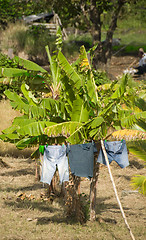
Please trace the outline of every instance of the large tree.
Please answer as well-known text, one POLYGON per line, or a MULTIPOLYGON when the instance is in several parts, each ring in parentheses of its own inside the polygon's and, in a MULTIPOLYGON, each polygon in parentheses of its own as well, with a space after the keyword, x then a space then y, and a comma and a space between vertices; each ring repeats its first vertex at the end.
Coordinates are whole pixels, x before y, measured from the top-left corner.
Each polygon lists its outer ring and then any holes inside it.
POLYGON ((112 39, 117 26, 117 22, 119 18, 127 17, 130 13, 134 18, 141 19, 144 24, 145 17, 145 0, 64 0, 60 1, 56 0, 43 0, 45 1, 37 0, 30 0, 32 1, 24 0, 0 0, 0 25, 6 25, 10 21, 14 21, 24 15, 36 14, 45 11, 49 12, 53 9, 57 13, 61 19, 62 23, 64 27, 70 25, 77 28, 84 30, 92 34, 93 40, 93 45, 97 45, 93 62, 95 67, 99 67, 104 66, 111 57, 112 53, 112 39), (103 26, 106 33, 105 41, 102 41, 102 34, 103 26))
MULTIPOLYGON (((110 59, 112 54, 112 41, 113 35, 116 29, 118 19, 122 17, 122 16, 126 17, 125 12, 127 15, 131 13, 136 14, 135 8, 136 9, 137 4, 139 9, 143 8, 144 0, 139 1, 135 0, 77 0, 64 0, 60 1, 56 0, 51 0, 52 6, 56 13, 58 13, 62 21, 63 25, 70 23, 77 28, 83 29, 91 34, 93 38, 93 45, 98 44, 95 52, 94 61, 94 67, 100 67, 106 64, 108 59, 110 59), (106 32, 106 36, 105 41, 102 41, 102 30, 104 25, 105 27, 104 31, 106 32)), ((50 2, 50 0, 47 1, 50 2)))

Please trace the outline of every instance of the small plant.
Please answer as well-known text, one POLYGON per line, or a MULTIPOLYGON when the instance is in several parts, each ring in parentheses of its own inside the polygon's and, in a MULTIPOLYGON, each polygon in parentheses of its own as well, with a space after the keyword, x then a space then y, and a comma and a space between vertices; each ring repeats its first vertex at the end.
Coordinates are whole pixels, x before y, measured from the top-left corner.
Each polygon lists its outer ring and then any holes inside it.
MULTIPOLYGON (((9 81, 6 80, 8 79, 4 79, 3 76, 0 76, 0 99, 2 99, 4 95, 4 91, 8 89, 16 91, 18 93, 20 89, 19 86, 18 82, 16 85, 16 83, 12 84, 9 84, 9 81)), ((0 68, 16 68, 18 67, 18 63, 13 59, 8 58, 8 56, 4 54, 0 53, 0 68)))
POLYGON ((82 210, 84 214, 85 222, 89 220, 90 216, 90 204, 89 197, 84 193, 83 192, 80 196, 80 200, 82 205, 82 210))
POLYGON ((146 176, 142 175, 137 175, 133 177, 132 177, 131 181, 132 185, 134 188, 134 189, 138 189, 138 191, 144 195, 146 195, 146 176))
POLYGON ((18 66, 17 62, 13 59, 8 58, 8 56, 4 54, 0 53, 0 67, 13 68, 19 67, 18 66))
POLYGON ((110 81, 108 77, 106 72, 105 71, 97 70, 93 70, 93 74, 94 76, 95 82, 97 86, 102 85, 106 83, 109 83, 110 81))

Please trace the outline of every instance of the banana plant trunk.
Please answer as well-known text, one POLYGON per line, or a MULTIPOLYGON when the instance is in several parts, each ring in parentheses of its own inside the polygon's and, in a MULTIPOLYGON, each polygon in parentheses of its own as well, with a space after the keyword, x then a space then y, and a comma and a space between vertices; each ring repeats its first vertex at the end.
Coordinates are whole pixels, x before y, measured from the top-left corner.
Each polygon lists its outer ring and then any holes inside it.
POLYGON ((96 143, 97 153, 95 153, 94 158, 94 166, 93 177, 91 181, 90 188, 90 195, 89 197, 90 203, 89 214, 90 212, 89 220, 91 221, 95 221, 96 219, 96 202, 97 186, 99 173, 100 163, 97 162, 97 156, 98 156, 101 145, 99 142, 96 143))
POLYGON ((90 219, 89 217, 90 221, 95 221, 96 219, 96 201, 97 185, 99 173, 99 168, 100 164, 98 163, 96 163, 96 159, 94 159, 94 171, 92 180, 90 186, 90 219))

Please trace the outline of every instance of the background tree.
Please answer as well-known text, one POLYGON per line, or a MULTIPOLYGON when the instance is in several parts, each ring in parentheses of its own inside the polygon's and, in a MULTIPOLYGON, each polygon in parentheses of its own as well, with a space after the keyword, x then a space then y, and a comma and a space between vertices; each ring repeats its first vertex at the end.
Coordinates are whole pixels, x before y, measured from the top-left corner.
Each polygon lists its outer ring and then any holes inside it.
POLYGON ((0 0, 0 27, 5 28, 9 22, 14 22, 19 19, 22 19, 22 16, 25 15, 27 16, 28 15, 40 13, 47 10, 47 11, 51 11, 48 4, 47 0, 42 1, 40 0, 31 0, 33 1, 23 0, 18 1, 16 0, 0 0))
POLYGON ((124 0, 105 0, 107 1, 94 0, 88 1, 90 0, 65 0, 61 1, 53 0, 52 3, 52 7, 59 15, 63 24, 67 26, 69 23, 76 28, 78 28, 90 33, 93 38, 93 45, 97 44, 97 48, 95 52, 94 61, 94 67, 98 68, 97 65, 100 67, 106 64, 108 59, 110 59, 112 54, 112 39, 117 26, 118 19, 125 18, 131 14, 135 17, 141 18, 142 23, 144 19, 144 14, 142 10, 143 9, 144 1, 124 0), (105 41, 102 41, 102 32, 103 28, 106 33, 105 41))
POLYGON ((58 14, 61 19, 62 23, 64 27, 71 26, 85 31, 86 32, 90 33, 93 39, 93 45, 97 45, 97 49, 96 49, 93 63, 95 68, 100 67, 104 67, 107 62, 111 57, 112 53, 112 39, 118 23, 118 19, 128 19, 129 14, 135 19, 139 19, 144 24, 146 14, 145 13, 145 0, 107 0, 103 1, 99 0, 64 0, 60 1, 54 0, 44 0, 46 1, 34 0, 30 1, 24 0, 19 1, 13 0, 3 0, 5 1, 0 0, 0 10, 1 14, 0 18, 0 22, 2 26, 6 26, 9 21, 13 22, 17 19, 21 19, 23 15, 37 14, 43 12, 49 12, 53 9, 58 14), (103 39, 102 35, 103 29, 106 34, 105 39, 103 39))

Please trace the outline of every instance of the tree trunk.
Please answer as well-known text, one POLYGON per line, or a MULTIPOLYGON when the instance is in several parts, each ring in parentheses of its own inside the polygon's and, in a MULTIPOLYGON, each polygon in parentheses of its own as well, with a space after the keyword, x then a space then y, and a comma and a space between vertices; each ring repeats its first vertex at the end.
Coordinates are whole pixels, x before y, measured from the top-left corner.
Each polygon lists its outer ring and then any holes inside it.
POLYGON ((99 153, 101 146, 100 142, 97 142, 96 144, 97 152, 94 156, 94 167, 93 176, 90 186, 90 210, 89 208, 90 212, 90 215, 89 220, 91 221, 95 221, 96 217, 96 209, 95 211, 96 205, 96 201, 97 185, 99 173, 99 169, 100 165, 97 161, 97 157, 99 153))
POLYGON ((99 173, 99 168, 100 164, 96 162, 96 159, 94 159, 94 171, 92 180, 90 186, 90 221, 95 221, 96 219, 96 209, 95 211, 96 203, 96 196, 97 184, 99 173))
POLYGON ((66 185, 66 204, 65 204, 67 208, 67 217, 74 219, 76 221, 81 223, 82 225, 85 221, 85 218, 84 213, 82 208, 82 204, 80 200, 80 193, 79 195, 80 189, 80 177, 74 176, 76 175, 71 175, 71 179, 70 180, 66 185))
MULTIPOLYGON (((117 26, 117 22, 120 11, 122 7, 125 3, 125 1, 123 0, 118 0, 115 8, 114 9, 114 13, 113 11, 111 22, 108 30, 106 36, 106 40, 103 42, 101 42, 101 39, 99 40, 97 48, 95 52, 95 55, 93 61, 93 66, 97 69, 101 68, 100 69, 108 71, 107 70, 108 66, 107 65, 107 61, 109 64, 109 61, 107 60, 111 59, 112 53, 112 41, 114 32, 117 26)), ((100 28, 94 29, 95 33, 97 32, 95 31, 99 31, 99 35, 101 35, 101 26, 100 24, 100 28)), ((94 32, 93 34, 93 40, 94 38, 94 32)))

